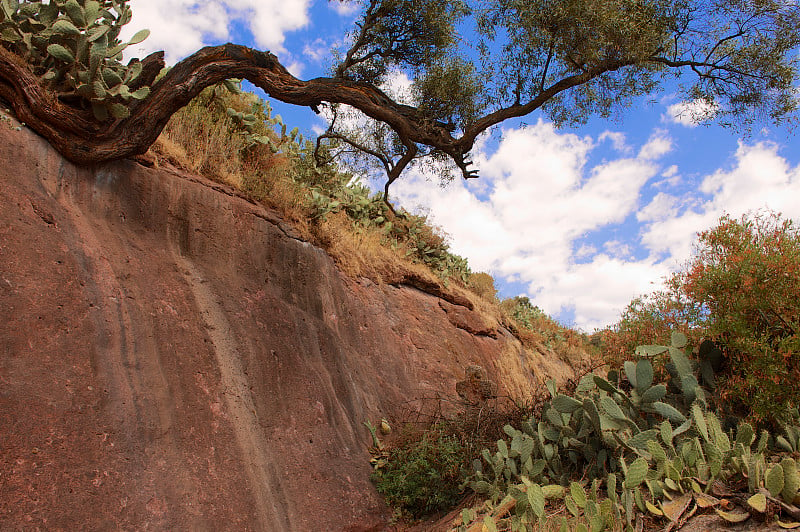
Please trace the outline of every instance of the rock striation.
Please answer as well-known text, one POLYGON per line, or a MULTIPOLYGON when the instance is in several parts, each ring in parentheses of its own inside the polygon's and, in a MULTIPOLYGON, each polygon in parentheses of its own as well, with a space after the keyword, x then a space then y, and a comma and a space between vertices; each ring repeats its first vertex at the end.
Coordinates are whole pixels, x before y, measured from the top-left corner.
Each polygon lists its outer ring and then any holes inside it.
POLYGON ((29 130, 10 127, 8 117, 0 123, 0 463, 0 530, 260 530, 265 531, 384 530, 390 514, 369 481, 369 434, 362 422, 397 416, 406 402, 425 397, 457 398, 456 387, 470 365, 479 365, 504 395, 523 397, 550 375, 563 379, 572 373, 563 362, 524 349, 507 330, 486 325, 477 312, 404 283, 383 285, 342 275, 324 251, 304 241, 272 211, 252 203, 224 186, 173 170, 149 168, 129 159, 91 167, 75 167, 29 130))

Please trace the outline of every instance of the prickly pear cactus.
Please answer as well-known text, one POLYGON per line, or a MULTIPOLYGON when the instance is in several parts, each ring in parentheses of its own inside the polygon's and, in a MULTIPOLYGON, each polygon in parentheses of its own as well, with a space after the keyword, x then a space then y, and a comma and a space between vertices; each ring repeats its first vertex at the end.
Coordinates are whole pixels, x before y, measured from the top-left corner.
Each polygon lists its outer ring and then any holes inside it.
POLYGON ((484 450, 469 487, 488 498, 487 505, 511 500, 515 513, 510 522, 510 530, 528 530, 533 523, 544 523, 541 494, 546 491, 561 502, 572 517, 574 530, 635 530, 642 513, 676 522, 692 508, 713 508, 723 521, 739 522, 752 516, 779 512, 782 507, 791 517, 800 512, 793 504, 800 502, 800 470, 794 458, 784 455, 778 464, 776 453, 795 453, 800 429, 794 424, 783 427, 784 435, 774 439, 764 430, 758 437, 752 425, 743 421, 726 430, 706 402, 700 381, 713 386, 713 365, 705 367, 686 356, 686 336, 675 334, 671 346, 641 346, 637 351, 641 360, 626 362, 621 372, 609 372, 607 378, 590 373, 582 378, 572 396, 559 393, 552 381, 547 384, 552 400, 542 406, 542 416, 521 423, 521 430, 508 425, 504 429, 510 440, 498 440, 496 453, 484 450), (717 483, 742 486, 747 502, 743 512, 722 510, 720 501, 709 494, 717 483), (668 354, 670 379, 668 383, 654 383, 654 371, 649 357, 668 354), (598 489, 605 488, 605 499, 598 495, 598 489), (631 386, 623 386, 623 375, 631 386), (568 493, 559 487, 569 485, 568 493))
POLYGON ((77 103, 91 109, 96 119, 123 118, 129 115, 128 105, 131 100, 143 99, 149 95, 149 87, 133 87, 142 70, 142 64, 138 61, 122 64, 122 52, 129 46, 143 41, 149 34, 148 30, 138 31, 128 43, 120 42, 119 35, 122 27, 131 20, 131 10, 126 0, 51 0, 47 2, 34 1, 0 0, 0 44, 26 61, 40 78, 43 84, 57 93, 62 101, 77 103))

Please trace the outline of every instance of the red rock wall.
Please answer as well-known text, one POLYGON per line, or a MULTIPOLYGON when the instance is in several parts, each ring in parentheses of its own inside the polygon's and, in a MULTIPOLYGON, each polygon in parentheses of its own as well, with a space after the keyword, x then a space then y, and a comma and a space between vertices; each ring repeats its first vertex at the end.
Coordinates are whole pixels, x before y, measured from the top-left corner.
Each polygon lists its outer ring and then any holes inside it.
POLYGON ((524 350, 505 330, 483 332, 479 315, 410 287, 383 286, 342 276, 326 253, 303 241, 273 213, 202 179, 121 161, 92 168, 75 168, 30 131, 13 129, 0 122, 0 470, 0 530, 381 530, 389 515, 369 481, 368 433, 361 423, 395 415, 406 400, 439 395, 455 399, 455 386, 468 364, 481 364, 504 393, 520 396, 541 383, 546 373, 568 375, 564 364, 524 350))

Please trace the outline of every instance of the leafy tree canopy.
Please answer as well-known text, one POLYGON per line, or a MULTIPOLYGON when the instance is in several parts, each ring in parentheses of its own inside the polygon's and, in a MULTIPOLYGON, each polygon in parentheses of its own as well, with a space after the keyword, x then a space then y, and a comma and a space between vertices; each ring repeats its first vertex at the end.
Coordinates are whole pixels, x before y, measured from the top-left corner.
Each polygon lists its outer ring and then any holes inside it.
POLYGON ((679 95, 686 101, 701 101, 723 125, 745 127, 765 119, 778 122, 792 118, 797 108, 797 47, 800 42, 800 9, 795 1, 727 0, 706 1, 632 0, 558 0, 535 2, 527 0, 499 0, 472 2, 457 0, 371 0, 364 3, 364 13, 352 35, 350 49, 334 70, 336 77, 381 86, 393 70, 412 75, 412 98, 419 112, 458 139, 440 145, 409 142, 405 135, 389 139, 370 130, 346 130, 335 122, 328 134, 380 159, 392 179, 393 165, 405 166, 403 156, 415 158, 444 150, 459 164, 465 178, 475 175, 461 156, 467 153, 480 133, 505 120, 540 112, 559 125, 584 123, 591 115, 607 116, 636 97, 653 92, 666 81, 677 80, 679 95), (459 34, 475 36, 469 42, 459 34))
MULTIPOLYGON (((796 118, 800 8, 795 0, 360 0, 362 11, 345 50, 340 53, 328 77, 302 81, 291 75, 272 54, 234 45, 204 48, 182 61, 156 82, 163 55, 154 54, 142 61, 143 69, 135 86, 152 85, 149 96, 129 101, 130 116, 98 123, 68 99, 54 103, 41 90, 41 80, 20 65, 13 47, 4 42, 0 58, 0 96, 11 102, 20 117, 55 144, 67 156, 82 163, 141 154, 153 142, 171 115, 207 86, 231 77, 246 78, 278 100, 317 109, 328 104, 333 110, 334 122, 324 137, 347 149, 370 155, 386 170, 389 184, 411 164, 423 158, 452 160, 465 178, 478 175, 467 158, 478 135, 501 122, 539 112, 559 124, 580 124, 593 115, 605 116, 672 81, 684 100, 703 102, 721 124, 746 128, 760 121, 780 122, 796 118), (380 88, 399 70, 412 79, 410 99, 401 104, 380 88), (343 103, 384 126, 378 129, 346 127, 350 121, 335 119, 343 103)), ((0 19, 5 26, 24 10, 27 21, 37 18, 33 5, 60 5, 59 18, 74 21, 75 5, 85 10, 110 3, 123 11, 127 0, 57 0, 47 3, 4 0, 0 19)), ((54 62, 70 60, 63 52, 54 62)), ((91 30, 74 25, 79 34, 91 30)))

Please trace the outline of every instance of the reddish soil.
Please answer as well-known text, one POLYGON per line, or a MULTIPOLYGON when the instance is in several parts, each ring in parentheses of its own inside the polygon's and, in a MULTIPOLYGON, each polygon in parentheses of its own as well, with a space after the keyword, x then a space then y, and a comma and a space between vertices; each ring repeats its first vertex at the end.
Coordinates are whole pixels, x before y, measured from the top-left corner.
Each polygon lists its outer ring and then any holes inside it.
POLYGON ((46 142, 24 128, 18 131, 0 122, 0 509, 0 530, 383 530, 390 515, 370 482, 367 420, 396 419, 410 401, 434 397, 456 401, 455 385, 469 364, 482 365, 504 394, 523 397, 550 375, 564 378, 572 372, 563 362, 524 350, 507 331, 488 328, 476 313, 409 286, 390 286, 344 277, 325 252, 303 241, 271 211, 247 201, 226 188, 197 177, 123 161, 81 169, 62 159, 46 142))

